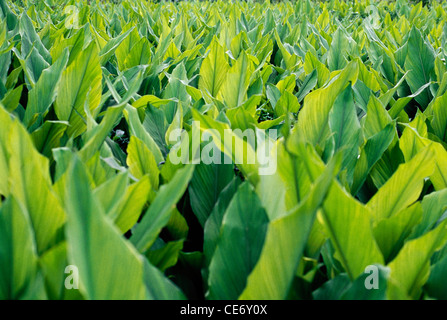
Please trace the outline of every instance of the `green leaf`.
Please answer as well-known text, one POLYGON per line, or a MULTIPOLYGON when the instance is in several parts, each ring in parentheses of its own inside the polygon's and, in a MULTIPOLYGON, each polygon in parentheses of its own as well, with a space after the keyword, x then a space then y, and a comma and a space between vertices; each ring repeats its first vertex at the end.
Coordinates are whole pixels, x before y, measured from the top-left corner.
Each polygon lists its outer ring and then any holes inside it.
POLYGON ((221 88, 225 81, 228 72, 230 68, 225 55, 224 49, 219 43, 216 37, 213 37, 213 39, 208 47, 210 50, 205 58, 202 63, 199 74, 200 77, 198 87, 201 90, 206 91, 212 96, 216 98, 221 88))
POLYGON ((66 121, 70 121, 70 126, 67 130, 68 135, 75 137, 81 134, 86 128, 86 124, 84 107, 85 103, 92 113, 99 105, 101 99, 102 83, 101 85, 102 75, 99 60, 98 50, 95 43, 91 42, 89 46, 78 55, 75 59, 65 70, 59 83, 58 94, 54 105, 56 114, 60 120, 66 121))
POLYGON ((131 229, 137 222, 148 199, 151 191, 151 184, 148 176, 144 176, 140 181, 129 186, 126 191, 118 207, 112 212, 108 213, 111 218, 114 219, 116 226, 124 233, 131 229))
POLYGON ((346 55, 348 50, 350 46, 350 42, 344 31, 339 27, 332 36, 332 40, 330 48, 328 52, 328 56, 327 61, 330 71, 339 70, 344 68, 347 64, 346 55))
MULTIPOLYGON (((420 31, 415 27, 413 27, 409 35, 408 42, 408 54, 405 61, 405 70, 409 71, 408 75, 406 80, 410 87, 412 92, 414 93, 424 85, 430 82, 431 73, 434 71, 435 54, 433 48, 423 37, 420 31)), ((427 107, 432 97, 429 90, 425 88, 424 92, 415 97, 416 101, 420 104, 423 109, 427 107)))
POLYGON ((151 184, 151 190, 157 190, 159 185, 159 173, 158 166, 153 155, 143 142, 143 141, 132 135, 127 149, 128 156, 126 161, 129 168, 130 173, 135 177, 140 180, 144 175, 149 175, 151 184))
POLYGON ((318 58, 314 56, 310 50, 306 54, 305 58, 304 69, 306 73, 307 74, 311 74, 315 69, 317 72, 317 83, 318 87, 322 87, 326 83, 330 76, 330 72, 326 65, 321 62, 318 58))
POLYGON ((53 247, 44 253, 39 260, 40 265, 45 279, 47 291, 49 299, 56 300, 60 300, 66 298, 72 299, 68 295, 68 291, 79 291, 77 290, 69 290, 65 288, 65 281, 67 274, 64 272, 68 264, 67 261, 67 242, 61 242, 61 243, 53 247))
POLYGON ((220 236, 220 231, 223 218, 228 206, 237 190, 240 184, 240 180, 238 178, 234 177, 228 185, 223 189, 222 189, 216 202, 208 218, 205 223, 204 228, 204 242, 203 251, 205 256, 206 262, 207 267, 214 253, 218 241, 220 236))
POLYGON ((435 229, 419 238, 407 242, 397 256, 388 266, 391 270, 390 277, 411 297, 415 299, 419 297, 421 288, 428 279, 429 275, 430 259, 434 252, 444 246, 447 240, 447 234, 446 230, 447 224, 446 220, 435 229))
POLYGON ((445 275, 447 274, 447 255, 439 261, 430 268, 430 275, 424 287, 424 291, 426 291, 429 296, 438 299, 443 300, 447 299, 447 288, 444 284, 445 275))
POLYGON ((355 162, 360 152, 359 149, 361 137, 361 128, 358 120, 353 98, 352 90, 350 84, 337 98, 329 114, 329 126, 333 134, 334 144, 335 144, 334 151, 335 152, 341 149, 346 150, 343 154, 342 168, 346 168, 348 172, 348 181, 351 181, 354 170, 355 162))
POLYGON ((86 161, 92 157, 95 153, 99 151, 104 144, 104 142, 116 124, 118 123, 122 116, 122 112, 124 108, 123 104, 113 107, 108 107, 100 124, 96 124, 96 122, 92 121, 94 127, 86 132, 83 136, 84 142, 85 144, 80 151, 79 154, 82 160, 86 161))
POLYGON ((42 154, 51 159, 52 155, 52 149, 57 148, 61 146, 61 139, 67 128, 69 124, 67 122, 57 121, 45 121, 43 125, 38 129, 32 132, 31 136, 34 142, 36 149, 42 154))
POLYGON ((447 152, 443 146, 438 143, 426 138, 421 137, 417 130, 410 125, 405 128, 399 142, 399 146, 403 153, 407 162, 427 146, 430 145, 435 152, 433 162, 435 166, 433 174, 430 175, 430 179, 436 190, 441 190, 447 187, 447 173, 444 169, 447 165, 447 152))
POLYGON ((91 191, 88 175, 84 166, 76 157, 69 168, 69 176, 67 183, 68 196, 65 200, 67 213, 66 235, 68 243, 69 262, 78 268, 79 274, 80 290, 87 299, 145 299, 145 287, 143 281, 143 259, 133 247, 125 240, 107 217, 91 191))
POLYGON ((261 253, 263 245, 268 222, 268 218, 265 211, 259 203, 259 199, 247 181, 241 185, 231 201, 226 211, 222 221, 220 236, 213 256, 209 266, 209 275, 208 280, 209 288, 209 292, 207 296, 210 299, 235 299, 240 295, 244 288, 248 276, 255 266, 261 253))
POLYGON ((280 98, 277 102, 274 109, 277 116, 279 117, 283 115, 287 115, 289 113, 294 113, 298 112, 300 105, 297 98, 291 93, 287 91, 284 91, 280 98))
POLYGON ((202 162, 197 165, 192 178, 191 183, 188 189, 190 198, 191 207, 199 222, 203 227, 206 221, 214 207, 222 191, 228 184, 234 176, 234 164, 213 164, 215 163, 207 164, 202 162))
POLYGON ((0 102, 9 111, 14 111, 19 105, 20 100, 22 93, 23 85, 21 85, 16 88, 6 93, 6 94, 0 102))
POLYGON ((299 104, 311 90, 314 89, 317 84, 318 78, 318 74, 316 70, 315 69, 307 75, 306 76, 302 84, 299 89, 299 91, 295 94, 298 99, 299 104))
POLYGON ((421 202, 423 213, 422 221, 416 226, 410 238, 415 238, 419 237, 424 234, 432 228, 433 228, 438 221, 447 209, 447 188, 439 191, 430 193, 423 198, 421 202))
POLYGON ((21 36, 27 38, 33 45, 38 51, 40 55, 44 58, 46 62, 51 63, 52 58, 50 54, 46 48, 43 44, 33 25, 32 21, 25 11, 23 12, 20 21, 20 32, 21 36))
POLYGON ((173 208, 185 191, 192 176, 194 169, 194 165, 186 165, 186 166, 178 170, 171 181, 167 184, 161 187, 156 197, 143 217, 140 223, 136 227, 131 238, 131 241, 140 252, 145 252, 154 242, 162 228, 169 222, 173 208))
POLYGON ((239 298, 240 300, 251 299, 263 300, 270 299, 285 299, 288 293, 301 258, 312 226, 318 209, 324 200, 338 168, 339 164, 334 161, 328 167, 316 182, 314 187, 303 201, 285 215, 273 220, 269 223, 264 245, 258 262, 247 280, 247 285, 239 298))
POLYGON ((154 140, 148 132, 144 128, 142 124, 138 115, 137 109, 129 106, 126 106, 123 112, 129 127, 130 134, 135 136, 144 142, 145 144, 154 156, 155 160, 157 164, 164 160, 163 156, 159 148, 154 140))
POLYGON ((41 76, 34 87, 29 93, 29 101, 26 107, 24 120, 23 121, 25 125, 30 126, 37 117, 39 115, 45 116, 48 110, 54 101, 56 97, 62 73, 66 66, 68 61, 69 53, 68 49, 65 49, 62 54, 53 65, 43 71, 41 76))
POLYGON ((150 250, 146 253, 147 258, 152 264, 163 272, 167 269, 173 266, 177 263, 180 251, 183 249, 184 240, 179 240, 175 241, 171 241, 163 245, 159 248, 154 248, 150 250))
POLYGON ((250 82, 250 78, 252 74, 255 70, 252 62, 244 50, 240 55, 236 62, 230 69, 227 74, 226 80, 222 86, 221 91, 222 96, 228 108, 233 108, 237 107, 243 103, 247 98, 247 92, 250 82))
POLYGON ((447 111, 445 107, 447 104, 447 93, 445 93, 440 97, 436 98, 433 103, 433 117, 431 121, 431 124, 433 128, 434 132, 442 141, 447 142, 447 111))
POLYGON ((38 253, 41 254, 57 242, 59 230, 62 226, 65 220, 65 214, 52 188, 52 181, 49 172, 49 161, 35 149, 32 139, 23 126, 17 122, 11 124, 8 150, 9 156, 10 190, 16 200, 22 204, 28 211, 33 228, 36 235, 36 241, 38 253))
POLYGON ((311 294, 315 300, 340 300, 343 295, 351 286, 351 281, 346 273, 342 273, 333 278, 326 282, 311 294))
POLYGON ((387 295, 387 291, 389 284, 389 276, 390 270, 383 266, 379 265, 375 265, 372 267, 376 267, 378 272, 376 279, 378 286, 378 288, 367 289, 365 285, 368 281, 368 277, 374 274, 366 272, 357 278, 348 288, 341 296, 341 300, 385 300, 389 297, 387 295))
POLYGON ((353 280, 363 273, 366 267, 375 263, 384 264, 383 257, 377 245, 373 236, 371 224, 371 214, 370 210, 353 198, 341 188, 338 184, 334 184, 331 188, 325 201, 321 213, 318 217, 325 228, 326 232, 329 236, 336 251, 334 256, 343 266, 351 280, 353 280))
POLYGON ((378 133, 370 137, 365 143, 361 149, 359 158, 355 166, 353 178, 353 182, 351 186, 351 194, 355 196, 362 186, 366 180, 370 171, 377 162, 388 148, 392 142, 396 134, 395 123, 389 123, 385 128, 378 133))
POLYGON ((12 196, 5 200, 0 208, 0 298, 4 300, 19 299, 33 282, 37 272, 37 255, 34 235, 28 215, 26 211, 12 196))
POLYGON ((419 202, 416 202, 415 204, 401 211, 389 218, 381 220, 373 229, 375 239, 386 261, 388 262, 392 260, 400 250, 416 225, 420 222, 423 215, 423 211, 419 202))
POLYGON ((247 179, 251 181, 254 186, 257 183, 259 178, 258 171, 258 165, 256 162, 256 153, 252 146, 234 132, 230 130, 228 124, 217 121, 208 116, 200 114, 196 109, 192 109, 193 118, 199 122, 200 126, 200 132, 210 134, 215 144, 224 154, 232 159, 232 162, 236 164, 247 179))
POLYGON ((366 140, 377 134, 385 128, 388 124, 392 122, 392 119, 380 101, 375 96, 371 95, 370 99, 367 106, 367 113, 363 120, 362 119, 363 125, 363 130, 366 140))
POLYGON ((432 160, 434 156, 433 148, 427 147, 421 151, 412 159, 408 162, 400 165, 397 170, 392 176, 377 192, 367 203, 367 207, 371 210, 376 221, 390 217, 408 206, 418 199, 419 195, 422 190, 424 179, 432 174, 434 169, 435 164, 432 160))
POLYGON ((313 91, 305 97, 303 107, 300 112, 297 125, 300 132, 308 141, 315 145, 318 144, 323 145, 329 134, 328 119, 330 111, 336 98, 348 85, 349 81, 353 83, 356 81, 358 73, 358 66, 356 62, 352 62, 336 76, 332 80, 326 87, 313 91))

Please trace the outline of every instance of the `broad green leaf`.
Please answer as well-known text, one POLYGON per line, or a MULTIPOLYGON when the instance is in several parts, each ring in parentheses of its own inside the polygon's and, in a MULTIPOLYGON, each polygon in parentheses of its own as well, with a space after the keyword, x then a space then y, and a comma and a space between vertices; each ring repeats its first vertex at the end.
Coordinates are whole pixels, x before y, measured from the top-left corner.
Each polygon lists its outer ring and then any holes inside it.
POLYGON ((46 286, 49 299, 55 300, 68 299, 73 299, 69 295, 69 291, 73 292, 79 290, 71 290, 65 288, 65 281, 67 276, 68 276, 65 272, 66 267, 68 266, 67 259, 67 242, 61 242, 61 243, 53 247, 44 253, 39 260, 39 264, 41 268, 47 285, 46 286))
POLYGON ((405 128, 400 140, 399 141, 399 146, 403 153, 407 162, 427 146, 431 144, 435 153, 433 161, 436 166, 432 175, 430 175, 430 179, 436 190, 441 190, 447 187, 447 173, 444 169, 447 165, 447 152, 443 146, 438 143, 426 138, 421 137, 417 130, 410 125, 405 128))
POLYGON ((21 85, 16 88, 7 92, 3 99, 0 102, 3 106, 4 105, 7 110, 11 112, 15 110, 19 105, 20 100, 22 93, 23 85, 21 85))
POLYGON ((209 275, 208 279, 209 291, 207 297, 210 299, 235 299, 241 294, 245 287, 246 279, 255 266, 261 253, 268 223, 268 218, 264 209, 260 206, 258 197, 248 182, 241 185, 229 204, 222 221, 220 235, 215 251, 209 266, 209 275), (242 241, 235 240, 240 238, 242 241))
POLYGON ((297 55, 289 53, 289 52, 285 47, 285 46, 281 41, 280 37, 276 29, 274 32, 276 43, 278 46, 280 51, 286 68, 288 69, 292 69, 296 66, 299 61, 299 57, 297 55))
POLYGON ((339 27, 333 34, 330 48, 328 52, 328 61, 327 61, 329 68, 331 71, 343 69, 347 64, 346 56, 347 52, 350 48, 350 41, 343 30, 339 27))
POLYGON ((447 255, 435 264, 431 266, 430 271, 430 275, 424 287, 424 289, 430 297, 438 299, 443 300, 447 299, 447 288, 444 284, 445 275, 447 274, 447 255))
POLYGON ((228 206, 232 199, 234 195, 237 191, 240 184, 240 180, 235 177, 231 181, 225 188, 221 190, 219 197, 214 206, 208 218, 205 223, 204 228, 204 241, 203 250, 205 257, 207 267, 214 253, 218 241, 220 236, 220 231, 223 218, 228 206))
POLYGON ((28 212, 36 237, 37 250, 39 255, 55 244, 58 240, 60 229, 65 221, 65 214, 53 190, 49 169, 49 162, 47 158, 40 154, 35 148, 32 140, 23 126, 17 122, 11 125, 10 131, 8 152, 9 152, 10 191, 17 201, 21 203, 28 212))
POLYGON ((310 91, 315 88, 316 85, 318 80, 318 74, 316 70, 315 69, 307 75, 306 76, 299 90, 296 94, 296 95, 300 104, 301 102, 310 91))
POLYGON ((252 62, 246 53, 242 52, 236 62, 229 70, 227 74, 226 80, 223 84, 221 90, 222 97, 226 104, 230 108, 234 108, 240 106, 247 98, 247 91, 251 75, 255 70, 252 62))
POLYGON ((416 238, 422 235, 434 227, 437 222, 445 212, 447 209, 447 189, 443 189, 443 190, 431 193, 425 196, 424 197, 421 202, 423 213, 422 221, 416 226, 414 231, 411 236, 411 238, 416 238))
POLYGON ((8 150, 10 129, 13 122, 11 115, 5 110, 0 103, 0 120, 1 126, 4 130, 0 130, 0 194, 7 196, 9 193, 9 184, 8 180, 9 172, 9 154, 8 150))
POLYGON ((419 238, 407 242, 397 256, 388 266, 391 270, 390 277, 411 297, 415 299, 419 297, 421 288, 425 283, 428 280, 430 268, 430 259, 434 252, 440 249, 447 242, 446 222, 440 224, 437 228, 419 238))
POLYGON ((194 171, 194 165, 186 165, 186 166, 178 170, 171 181, 167 184, 161 187, 156 197, 149 207, 142 220, 136 227, 131 238, 131 241, 140 252, 145 252, 152 245, 162 228, 170 221, 171 213, 176 203, 178 202, 185 191, 194 171))
POLYGON ((127 154, 128 152, 127 163, 129 167, 129 171, 132 175, 138 179, 141 179, 144 175, 149 175, 152 190, 157 190, 159 183, 159 172, 157 164, 153 155, 143 142, 143 141, 134 136, 132 136, 128 145, 127 154))
POLYGON ((302 108, 298 118, 298 129, 305 138, 311 143, 323 145, 329 134, 328 119, 330 111, 336 98, 347 86, 349 82, 355 83, 358 73, 358 65, 354 62, 352 62, 336 76, 331 81, 328 85, 312 92, 305 97, 303 108, 302 108))
POLYGON ((190 198, 191 207, 199 222, 204 227, 206 221, 214 207, 222 191, 228 184, 234 176, 234 164, 214 164, 216 163, 206 164, 202 162, 196 166, 190 185, 188 189, 190 198))
POLYGON ((94 189, 93 193, 98 202, 101 206, 105 214, 113 218, 113 211, 115 207, 119 204, 122 198, 127 187, 128 176, 128 172, 121 172, 94 189))
POLYGON ((348 289, 341 295, 341 300, 384 300, 389 299, 387 292, 388 288, 393 285, 390 283, 389 276, 390 270, 386 267, 379 265, 373 265, 369 268, 373 267, 378 269, 366 269, 364 273, 356 279, 348 289), (377 281, 378 288, 374 288, 367 289, 365 284, 371 282, 368 278, 373 275, 378 277, 372 281, 377 281), (377 270, 378 274, 373 274, 377 270))
POLYGON ((153 265, 159 269, 164 272, 167 269, 173 266, 177 263, 180 251, 183 249, 184 240, 178 240, 176 241, 171 241, 163 245, 159 248, 151 248, 146 254, 146 256, 151 263, 153 265))
POLYGON ((78 55, 75 59, 65 70, 59 83, 58 93, 55 103, 55 111, 60 121, 61 120, 70 122, 70 126, 67 130, 68 135, 76 137, 83 132, 86 128, 84 105, 87 104, 88 109, 92 112, 98 107, 101 98, 102 84, 102 74, 100 66, 98 50, 96 45, 93 41, 89 46, 78 55))
POLYGON ((67 122, 59 121, 45 121, 43 125, 32 133, 31 136, 34 142, 36 149, 42 154, 51 159, 52 155, 52 149, 57 148, 61 146, 61 139, 67 128, 69 124, 67 122))
POLYGON ((310 50, 306 54, 305 58, 304 69, 306 73, 307 74, 311 74, 315 69, 317 72, 317 83, 318 87, 321 87, 326 83, 330 76, 330 72, 328 68, 323 63, 318 60, 318 58, 314 56, 310 50))
POLYGON ((401 164, 397 170, 392 176, 378 191, 369 201, 366 206, 370 209, 373 214, 375 221, 390 217, 407 207, 418 199, 419 195, 422 190, 424 179, 432 174, 435 166, 433 161, 434 153, 433 148, 426 147, 407 163, 401 164))
POLYGON ((333 161, 316 182, 314 187, 303 201, 285 215, 271 221, 268 226, 264 246, 257 264, 248 278, 246 287, 238 299, 244 300, 249 299, 263 300, 270 299, 285 299, 288 293, 293 280, 294 275, 298 267, 310 230, 315 218, 317 210, 324 200, 335 175, 337 170, 338 165, 333 161))
POLYGON ((333 184, 325 201, 322 210, 318 217, 330 238, 335 249, 335 258, 341 263, 351 280, 353 280, 363 273, 366 267, 375 263, 384 264, 384 259, 374 239, 372 230, 371 221, 372 215, 369 209, 360 203, 343 190, 338 184, 333 184))
POLYGON ((347 169, 348 175, 348 180, 352 180, 352 176, 354 172, 355 161, 360 153, 359 147, 361 138, 361 128, 358 120, 353 98, 352 90, 350 84, 337 98, 329 114, 329 125, 330 129, 333 134, 334 144, 334 152, 344 148, 342 165, 342 169, 347 169))
POLYGON ((345 272, 339 275, 321 285, 318 289, 313 292, 312 295, 315 300, 340 300, 343 295, 351 286, 351 280, 345 272))
POLYGON ((161 152, 154 140, 151 136, 144 128, 141 122, 136 109, 127 105, 123 112, 129 126, 130 133, 138 138, 143 141, 148 148, 153 154, 157 164, 164 160, 161 152))
POLYGON ((447 112, 445 107, 447 104, 447 93, 445 93, 440 97, 436 98, 433 103, 433 117, 431 121, 431 124, 433 128, 434 132, 442 141, 447 142, 447 112))
MULTIPOLYGON (((405 63, 405 69, 409 72, 406 79, 413 93, 430 81, 431 74, 434 69, 435 54, 432 47, 423 37, 420 31, 415 27, 413 27, 409 35, 408 42, 408 54, 405 63)), ((425 89, 426 90, 415 98, 424 110, 428 105, 432 97, 429 90, 425 89)))
POLYGON ((416 225, 420 222, 423 215, 423 211, 419 202, 416 202, 415 204, 407 208, 388 218, 381 220, 373 229, 375 239, 384 257, 387 262, 391 261, 396 255, 402 247, 416 225))
POLYGON ((388 124, 392 122, 392 119, 380 101, 380 100, 373 96, 371 96, 367 106, 367 113, 362 122, 363 130, 366 140, 377 134, 385 128, 388 124))
POLYGON ((351 186, 351 194, 355 196, 367 178, 370 171, 375 164, 382 156, 385 151, 389 146, 395 137, 396 131, 394 123, 389 123, 385 128, 378 133, 370 137, 361 148, 360 155, 354 169, 353 182, 351 186))
POLYGON ((80 289, 87 299, 144 299, 146 295, 143 280, 143 258, 127 240, 123 239, 117 229, 107 217, 91 191, 88 174, 80 161, 75 158, 69 169, 70 174, 67 183, 68 195, 66 199, 67 220, 66 233, 68 248, 69 261, 79 269, 79 275, 80 289))
POLYGON ((159 97, 152 95, 145 95, 140 98, 133 103, 132 104, 133 107, 137 109, 142 107, 146 107, 149 103, 155 107, 159 107, 164 105, 172 101, 172 99, 160 99, 159 97))
POLYGON ((295 113, 299 111, 300 105, 297 98, 291 93, 285 90, 277 102, 275 106, 275 112, 278 117, 285 115, 289 113, 295 113))
POLYGON ((144 176, 140 181, 129 186, 126 191, 123 198, 120 203, 118 207, 112 212, 108 213, 111 218, 115 220, 115 225, 124 233, 131 229, 137 222, 148 199, 151 191, 151 184, 148 176, 144 176))
POLYGON ((29 93, 29 101, 26 108, 24 120, 23 121, 25 125, 30 126, 35 118, 36 119, 38 115, 44 116, 54 101, 56 97, 62 73, 66 66, 68 61, 69 53, 68 49, 65 49, 62 54, 53 65, 43 71, 41 76, 34 87, 29 93))
POLYGON ((216 146, 239 167, 246 178, 252 182, 255 186, 259 178, 258 171, 258 165, 256 162, 256 153, 252 146, 232 131, 226 123, 222 123, 200 113, 193 109, 192 113, 195 120, 199 121, 201 133, 207 132, 212 138, 216 146))
POLYGON ((37 254, 31 222, 25 209, 16 201, 14 197, 10 197, 1 204, 0 211, 0 298, 3 300, 20 299, 33 282, 37 272, 37 254))
POLYGON ((200 70, 199 77, 200 75, 198 88, 201 90, 206 91, 212 96, 217 98, 219 92, 226 79, 228 72, 230 68, 228 64, 224 49, 219 43, 216 37, 213 37, 213 39, 208 47, 210 50, 209 52, 203 61, 200 70))

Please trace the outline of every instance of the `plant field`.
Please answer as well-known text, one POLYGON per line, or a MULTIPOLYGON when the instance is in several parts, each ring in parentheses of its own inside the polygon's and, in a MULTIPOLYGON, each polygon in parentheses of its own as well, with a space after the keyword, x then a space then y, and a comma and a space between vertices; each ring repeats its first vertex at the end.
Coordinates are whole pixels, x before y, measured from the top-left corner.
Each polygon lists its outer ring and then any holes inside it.
POLYGON ((0 0, 0 299, 208 299, 212 300, 359 299, 447 299, 447 1, 377 1, 205 1, 155 2, 140 0, 104 1, 0 0))

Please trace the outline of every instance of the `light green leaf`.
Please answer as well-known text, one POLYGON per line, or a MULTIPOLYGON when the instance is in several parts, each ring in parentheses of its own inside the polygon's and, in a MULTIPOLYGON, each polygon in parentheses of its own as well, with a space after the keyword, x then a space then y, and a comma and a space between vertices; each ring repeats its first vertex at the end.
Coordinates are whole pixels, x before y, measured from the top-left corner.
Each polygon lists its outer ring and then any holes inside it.
POLYGON ((419 195, 422 190, 424 179, 432 174, 434 169, 435 163, 432 161, 434 156, 433 148, 427 147, 421 151, 412 159, 408 162, 400 165, 397 170, 392 176, 377 192, 368 202, 367 206, 373 213, 374 218, 377 222, 382 219, 390 217, 408 206, 418 199, 419 195))
POLYGON ((142 220, 136 227, 131 238, 131 241, 140 252, 145 252, 154 242, 162 228, 170 221, 171 213, 176 203, 178 202, 185 191, 194 171, 194 165, 186 165, 186 166, 178 170, 171 181, 161 187, 156 197, 149 207, 142 220))
POLYGON ((214 37, 209 46, 210 50, 208 54, 203 61, 200 70, 199 75, 200 75, 198 87, 199 89, 204 91, 208 91, 210 95, 217 98, 217 96, 227 76, 227 74, 230 68, 226 57, 224 49, 219 43, 216 37, 214 37))
POLYGON ((269 223, 264 245, 258 262, 247 280, 247 284, 239 299, 243 300, 250 299, 262 300, 271 299, 285 299, 288 293, 301 258, 313 223, 318 209, 324 200, 338 168, 339 164, 334 161, 324 172, 316 182, 314 188, 310 191, 305 199, 285 215, 273 220, 269 223))
POLYGON ((384 264, 384 259, 376 243, 372 232, 371 221, 372 215, 369 209, 353 198, 347 193, 337 184, 333 184, 324 203, 321 213, 318 217, 330 238, 335 249, 335 257, 341 264, 352 281, 362 274, 367 266, 375 263, 384 264))
POLYGON ((442 223, 435 229, 421 237, 407 242, 397 256, 388 266, 391 270, 390 277, 411 297, 415 299, 419 297, 421 288, 428 279, 429 275, 430 259, 434 252, 444 246, 447 240, 447 221, 442 223))
POLYGON ((79 160, 74 159, 69 169, 69 177, 67 181, 68 194, 66 200, 67 220, 66 233, 68 248, 69 261, 79 269, 80 290, 87 299, 145 299, 145 287, 143 281, 143 259, 129 242, 121 237, 120 233, 107 217, 91 191, 88 175, 85 168, 79 160))
POLYGON ((55 103, 55 112, 59 120, 70 121, 70 126, 67 130, 68 135, 75 137, 81 134, 86 128, 86 124, 84 106, 86 104, 92 113, 99 105, 101 99, 102 83, 102 74, 99 61, 98 49, 96 45, 93 41, 86 49, 82 51, 66 69, 63 73, 59 85, 57 97, 55 103))

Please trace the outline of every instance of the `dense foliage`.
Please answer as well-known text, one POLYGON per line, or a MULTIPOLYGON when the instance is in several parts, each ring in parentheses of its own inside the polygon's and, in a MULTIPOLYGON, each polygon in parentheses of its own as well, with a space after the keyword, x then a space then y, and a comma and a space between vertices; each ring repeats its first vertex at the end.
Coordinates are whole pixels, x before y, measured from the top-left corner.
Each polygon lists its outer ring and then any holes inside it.
POLYGON ((108 1, 0 0, 0 299, 408 299, 447 298, 447 220, 447 50, 447 3, 398 1, 306 1, 267 3, 237 1, 156 3, 139 0, 108 1), (175 163, 179 150, 190 150, 190 155, 212 144, 216 158, 226 157, 234 163, 175 163), (260 175, 261 162, 239 161, 253 156, 267 136, 272 145, 270 156, 278 160, 275 173, 260 175), (245 149, 232 148, 223 142, 224 130, 232 128, 232 138, 245 149), (256 141, 251 143, 239 134, 245 130, 256 130, 256 141), (171 140, 172 132, 184 128, 182 141, 171 140), (191 141, 207 132, 209 139, 198 145, 191 141), (273 142, 267 132, 279 132, 273 142), (79 290, 72 289, 79 274, 79 290))

